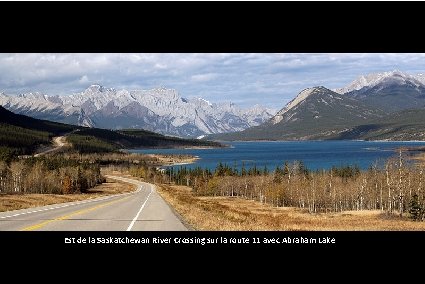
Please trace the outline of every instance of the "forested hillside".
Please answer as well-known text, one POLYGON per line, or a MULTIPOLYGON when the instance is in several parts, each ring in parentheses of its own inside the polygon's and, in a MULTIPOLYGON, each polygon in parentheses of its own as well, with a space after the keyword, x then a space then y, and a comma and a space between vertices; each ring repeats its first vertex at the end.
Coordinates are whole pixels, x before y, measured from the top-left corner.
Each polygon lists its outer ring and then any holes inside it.
POLYGON ((216 142, 204 141, 193 139, 183 139, 175 137, 171 137, 144 130, 121 130, 113 131, 104 129, 92 128, 85 128, 74 132, 67 137, 68 141, 72 144, 74 149, 81 153, 96 153, 116 151, 123 148, 160 148, 189 147, 219 147, 222 145, 216 142))
POLYGON ((43 145, 50 145, 52 136, 57 136, 74 130, 78 128, 77 126, 69 125, 36 119, 21 115, 15 114, 7 110, 0 106, 0 160, 9 160, 14 156, 33 153, 38 146, 43 145))
POLYGON ((166 147, 208 147, 212 146, 217 147, 221 146, 218 142, 202 141, 194 139, 184 139, 166 136, 148 131, 132 129, 130 130, 112 130, 93 128, 89 128, 52 122, 44 120, 35 119, 22 115, 15 114, 7 110, 0 106, 0 160, 9 160, 19 155, 31 154, 41 145, 50 145, 52 136, 67 135, 67 141, 72 145, 70 149, 82 153, 101 153, 117 151, 123 148, 141 148, 145 147, 149 148, 166 147))

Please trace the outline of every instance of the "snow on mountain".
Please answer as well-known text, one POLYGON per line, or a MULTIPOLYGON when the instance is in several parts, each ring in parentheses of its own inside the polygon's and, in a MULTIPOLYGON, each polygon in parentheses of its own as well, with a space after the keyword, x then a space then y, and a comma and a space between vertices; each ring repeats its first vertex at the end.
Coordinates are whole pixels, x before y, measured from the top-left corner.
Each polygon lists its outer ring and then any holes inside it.
POLYGON ((425 85, 425 74, 419 73, 421 74, 417 74, 415 77, 416 79, 424 85, 425 85))
POLYGON ((352 91, 356 91, 361 89, 365 87, 371 88, 381 83, 392 83, 405 84, 409 82, 418 87, 425 85, 425 74, 411 75, 402 72, 398 70, 393 71, 380 73, 374 73, 366 75, 361 76, 352 82, 348 85, 342 88, 336 89, 334 91, 340 94, 344 94, 352 91))
POLYGON ((297 96, 284 107, 272 118, 267 122, 261 125, 247 129, 241 132, 210 135, 206 138, 228 141, 237 140, 300 140, 323 139, 332 139, 340 137, 341 133, 356 126, 365 124, 383 117, 386 113, 382 110, 370 107, 354 97, 337 93, 322 86, 302 90, 297 96))
POLYGON ((201 135, 243 130, 249 127, 259 125, 272 117, 272 111, 258 105, 248 109, 242 109, 232 103, 213 103, 201 98, 183 99, 175 89, 158 88, 150 90, 118 90, 97 85, 92 85, 81 93, 77 93, 67 96, 50 96, 39 93, 34 93, 15 95, 0 94, 0 105, 18 113, 25 114, 39 118, 94 127, 113 128, 141 128, 171 135, 196 137, 201 135))
POLYGON ((425 77, 423 74, 413 75, 407 74, 397 70, 394 71, 372 74, 366 76, 362 76, 347 86, 336 91, 355 98, 370 106, 381 109, 389 113, 415 108, 423 108, 425 105, 425 77))
POLYGON ((202 98, 199 98, 197 99, 206 103, 210 106, 212 106, 211 102, 209 102, 209 101, 202 98))

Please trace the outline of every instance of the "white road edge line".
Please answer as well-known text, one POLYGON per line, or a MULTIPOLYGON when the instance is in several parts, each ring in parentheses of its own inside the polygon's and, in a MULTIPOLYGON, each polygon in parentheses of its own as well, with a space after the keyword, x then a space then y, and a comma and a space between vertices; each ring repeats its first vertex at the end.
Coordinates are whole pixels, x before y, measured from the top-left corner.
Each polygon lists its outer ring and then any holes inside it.
MULTIPOLYGON (((151 190, 146 199, 139 210, 135 217, 134 217, 132 221, 128 227, 126 231, 131 231, 131 230, 135 223, 145 206, 149 198, 153 191, 154 188, 151 184, 151 190)), ((140 191, 141 189, 143 185, 140 185, 140 191)))
MULTIPOLYGON (((5 219, 15 217, 22 215, 25 215, 39 212, 44 211, 48 211, 67 207, 72 206, 95 202, 99 201, 103 201, 111 198, 119 196, 122 196, 139 193, 141 189, 140 185, 139 189, 134 192, 125 193, 121 194, 117 194, 108 196, 85 200, 74 202, 73 202, 60 206, 51 207, 39 209, 40 210, 21 212, 22 213, 17 213, 13 215, 0 216, 0 219, 5 219)), ((119 180, 124 181, 135 184, 133 180, 124 178, 116 178, 119 180)), ((108 176, 113 179, 115 177, 113 176, 108 176)), ((48 205, 46 206, 50 206, 52 205, 48 205)), ((14 211, 10 212, 11 213, 14 211)))
MULTIPOLYGON (((38 210, 19 213, 13 215, 1 216, 0 219, 12 218, 13 217, 35 213, 57 209, 63 208, 71 206, 79 205, 89 203, 100 201, 103 201, 119 195, 112 195, 105 198, 102 198, 104 197, 99 198, 81 201, 71 203, 61 206, 59 206, 44 208, 38 210)), ((126 193, 122 195, 126 195, 129 193, 126 193)))

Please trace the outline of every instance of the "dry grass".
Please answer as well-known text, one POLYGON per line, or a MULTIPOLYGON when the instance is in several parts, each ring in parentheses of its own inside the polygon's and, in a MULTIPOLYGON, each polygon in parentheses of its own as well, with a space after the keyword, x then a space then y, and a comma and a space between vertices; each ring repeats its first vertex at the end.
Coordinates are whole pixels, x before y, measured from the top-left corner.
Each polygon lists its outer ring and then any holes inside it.
POLYGON ((342 230, 357 231, 365 231, 369 230, 378 231, 397 230, 401 231, 420 230, 425 230, 425 222, 414 222, 405 217, 401 218, 395 215, 389 216, 380 211, 350 211, 339 213, 317 214, 310 214, 306 211, 296 208, 277 208, 254 201, 227 197, 198 197, 193 195, 189 187, 161 185, 157 189, 164 199, 172 205, 183 218, 197 230, 272 230, 289 230, 324 231, 328 230, 337 231, 342 230))
POLYGON ((409 158, 412 160, 416 161, 416 162, 424 164, 425 162, 425 153, 422 153, 421 151, 421 153, 414 155, 411 157, 409 158))
POLYGON ((152 154, 147 154, 147 156, 157 159, 160 165, 171 165, 188 164, 196 162, 199 158, 191 156, 179 155, 172 155, 152 154))
POLYGON ((115 194, 129 192, 134 190, 136 186, 110 179, 107 179, 106 183, 97 186, 89 190, 88 193, 80 194, 69 194, 65 195, 53 194, 0 194, 0 212, 42 206, 59 203, 69 202, 95 198, 102 196, 115 194))

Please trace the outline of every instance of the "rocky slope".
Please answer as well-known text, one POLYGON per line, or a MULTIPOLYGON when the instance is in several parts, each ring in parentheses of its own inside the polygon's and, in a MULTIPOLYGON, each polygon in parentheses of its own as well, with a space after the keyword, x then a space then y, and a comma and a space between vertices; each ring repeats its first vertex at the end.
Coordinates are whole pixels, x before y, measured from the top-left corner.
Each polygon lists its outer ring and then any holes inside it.
POLYGON ((186 137, 195 137, 206 134, 239 131, 261 124, 272 117, 272 111, 257 105, 250 109, 242 109, 231 103, 211 103, 201 98, 188 99, 181 97, 177 90, 161 88, 150 90, 137 90, 133 91, 110 89, 97 85, 92 85, 83 92, 66 96, 51 96, 39 93, 34 93, 15 95, 0 94, 0 105, 12 111, 37 118, 92 127, 97 127, 111 129, 134 128, 140 128, 165 134, 186 137))

